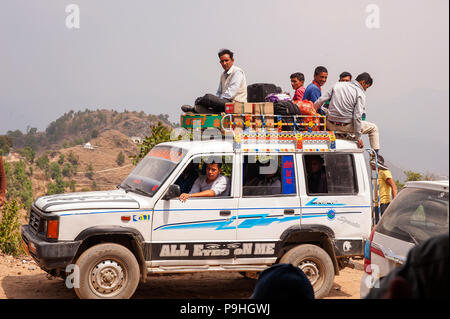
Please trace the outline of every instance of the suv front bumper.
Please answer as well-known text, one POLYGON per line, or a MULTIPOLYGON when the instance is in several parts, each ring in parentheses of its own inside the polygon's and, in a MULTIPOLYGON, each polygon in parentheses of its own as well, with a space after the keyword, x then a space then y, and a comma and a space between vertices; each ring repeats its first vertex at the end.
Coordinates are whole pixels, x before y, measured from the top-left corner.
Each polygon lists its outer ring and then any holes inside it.
POLYGON ((60 268, 64 268, 68 265, 71 264, 82 241, 51 242, 44 240, 35 234, 31 229, 29 225, 22 225, 22 236, 23 244, 28 251, 30 255, 34 258, 41 268, 48 270, 60 268))

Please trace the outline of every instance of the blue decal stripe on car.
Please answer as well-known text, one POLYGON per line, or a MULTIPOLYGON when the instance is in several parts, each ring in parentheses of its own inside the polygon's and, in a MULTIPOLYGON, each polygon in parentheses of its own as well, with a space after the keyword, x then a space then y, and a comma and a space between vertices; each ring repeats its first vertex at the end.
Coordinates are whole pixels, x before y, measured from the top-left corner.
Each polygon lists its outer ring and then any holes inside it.
MULTIPOLYGON (((162 225, 154 229, 154 231, 158 230, 177 229, 208 228, 216 228, 216 230, 235 229, 236 227, 240 229, 247 228, 251 228, 255 226, 266 226, 275 222, 282 223, 301 219, 302 218, 328 217, 328 213, 309 213, 307 214, 292 216, 287 216, 279 215, 266 217, 269 215, 267 214, 262 214, 244 215, 234 216, 228 220, 199 221, 186 223, 182 223, 162 225), (238 226, 229 226, 232 222, 242 220, 243 220, 238 226)), ((347 214, 359 214, 363 212, 344 212, 340 213, 336 213, 336 215, 347 214)))

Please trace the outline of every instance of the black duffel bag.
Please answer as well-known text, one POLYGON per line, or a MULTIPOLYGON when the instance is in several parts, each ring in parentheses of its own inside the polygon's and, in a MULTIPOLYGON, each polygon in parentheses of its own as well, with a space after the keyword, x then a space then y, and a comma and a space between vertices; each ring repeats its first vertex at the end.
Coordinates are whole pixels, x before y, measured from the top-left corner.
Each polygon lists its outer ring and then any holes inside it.
POLYGON ((274 114, 277 115, 301 115, 300 109, 297 105, 290 101, 276 101, 278 102, 274 102, 274 114))
POLYGON ((247 87, 247 101, 250 103, 265 102, 265 97, 270 94, 273 93, 277 94, 282 93, 282 89, 274 84, 264 83, 256 83, 248 86, 247 87))
MULTIPOLYGON (((282 120, 284 123, 288 123, 293 124, 294 122, 294 117, 291 115, 301 115, 300 109, 299 109, 297 105, 290 101, 276 101, 278 102, 274 102, 274 114, 277 115, 282 115, 284 116, 282 120)), ((291 131, 295 128, 294 127, 293 125, 283 125, 282 128, 283 131, 291 131)), ((299 129, 299 127, 296 128, 299 129)))

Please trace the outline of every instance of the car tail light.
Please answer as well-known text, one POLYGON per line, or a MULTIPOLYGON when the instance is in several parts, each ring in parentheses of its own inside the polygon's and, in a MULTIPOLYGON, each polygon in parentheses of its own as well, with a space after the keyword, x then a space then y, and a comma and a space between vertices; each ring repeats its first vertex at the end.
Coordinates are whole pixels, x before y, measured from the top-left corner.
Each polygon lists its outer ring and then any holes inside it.
POLYGON ((371 232, 369 240, 366 240, 364 250, 364 270, 367 274, 371 274, 372 273, 371 264, 371 254, 373 253, 378 255, 384 258, 384 253, 379 248, 375 247, 373 243, 372 243, 374 235, 375 230, 375 226, 371 232))
POLYGON ((47 223, 47 231, 46 235, 48 239, 58 239, 59 223, 59 221, 57 220, 48 220, 47 223))

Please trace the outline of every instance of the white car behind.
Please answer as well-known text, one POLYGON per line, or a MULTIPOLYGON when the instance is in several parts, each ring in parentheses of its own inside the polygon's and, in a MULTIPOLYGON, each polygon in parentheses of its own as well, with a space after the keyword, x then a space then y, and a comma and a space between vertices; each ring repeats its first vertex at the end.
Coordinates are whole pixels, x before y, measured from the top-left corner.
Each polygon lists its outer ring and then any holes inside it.
POLYGON ((391 203, 384 213, 378 224, 373 229, 369 239, 365 242, 364 259, 364 274, 361 281, 360 295, 363 299, 374 286, 376 290, 377 280, 386 276, 391 270, 405 262, 409 250, 416 245, 421 243, 433 236, 449 232, 449 181, 421 181, 421 182, 408 182, 405 187, 391 203))

